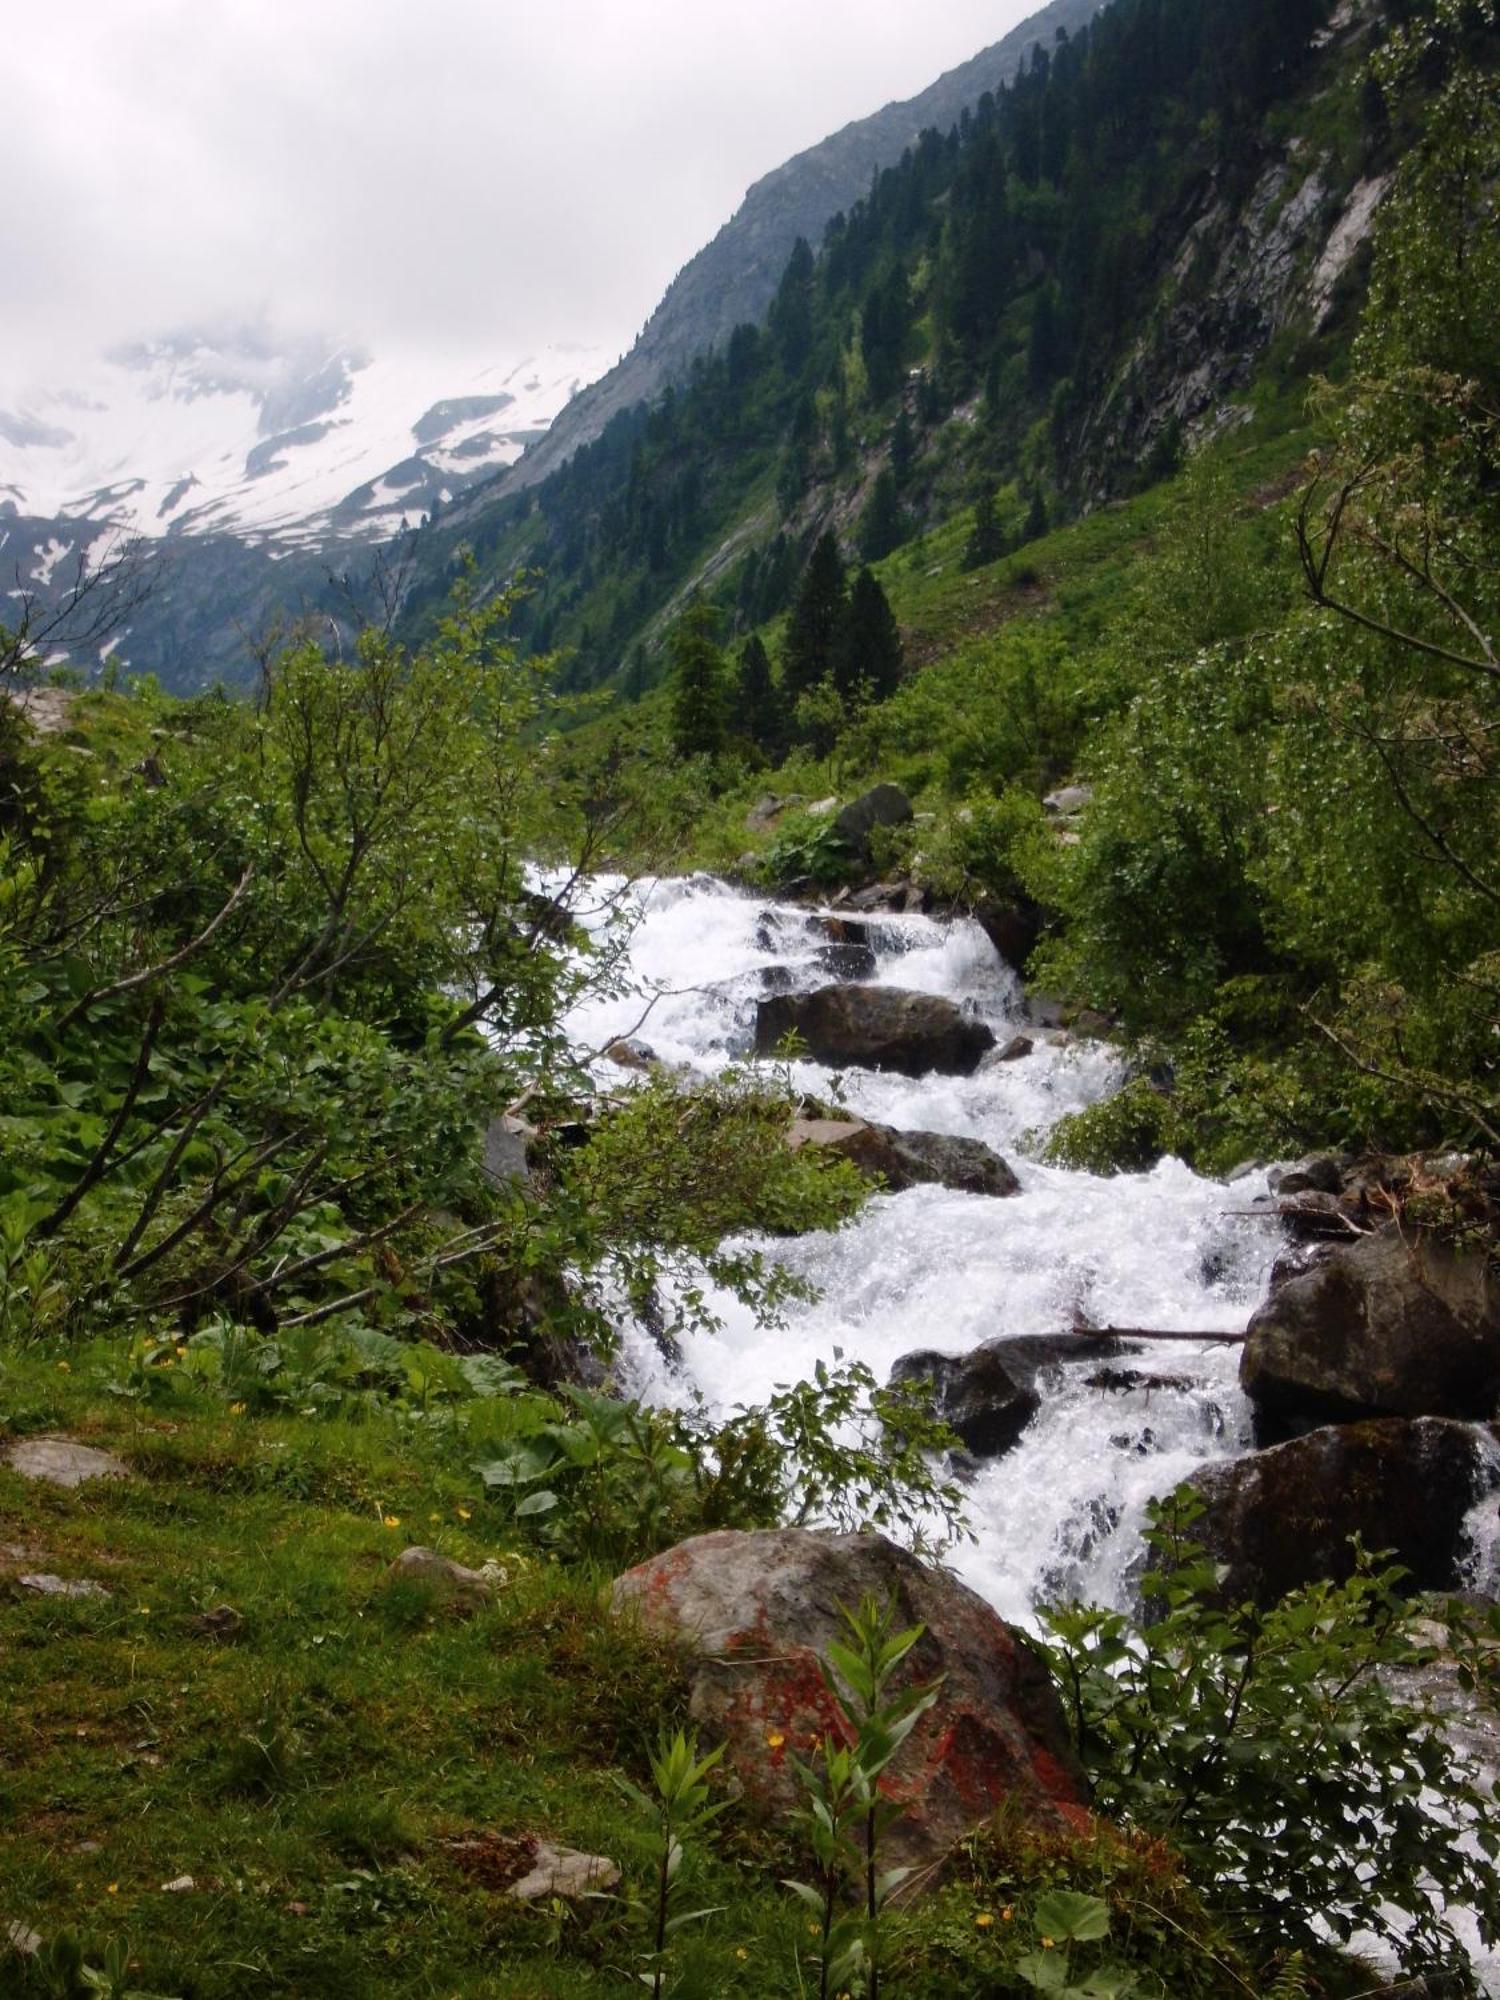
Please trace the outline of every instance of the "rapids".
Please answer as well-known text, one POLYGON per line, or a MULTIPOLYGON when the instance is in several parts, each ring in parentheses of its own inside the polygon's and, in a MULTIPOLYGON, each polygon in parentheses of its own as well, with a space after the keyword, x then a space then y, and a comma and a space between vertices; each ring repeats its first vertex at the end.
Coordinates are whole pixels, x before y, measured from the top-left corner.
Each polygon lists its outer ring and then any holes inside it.
MULTIPOLYGON (((1239 1331, 1264 1293, 1279 1232, 1242 1213, 1265 1183, 1254 1177, 1229 1188, 1167 1160, 1149 1173, 1103 1178, 1040 1163, 1039 1144, 1059 1117, 1097 1099, 1117 1082, 1117 1058, 1102 1045, 1067 1046, 1029 1024, 1024 995, 975 923, 883 914, 869 921, 878 981, 946 996, 980 1016, 1003 1043, 1022 1030, 1035 1037, 1034 1053, 963 1077, 916 1078, 794 1063, 797 1086, 890 1125, 978 1137, 1006 1156, 1022 1183, 1022 1194, 1004 1201, 926 1186, 875 1198, 852 1225, 775 1245, 775 1256, 819 1287, 817 1304, 792 1308, 786 1327, 766 1334, 730 1295, 710 1296, 723 1331, 688 1338, 679 1375, 640 1329, 624 1328, 630 1387, 650 1400, 669 1401, 697 1391, 722 1408, 763 1398, 777 1385, 808 1376, 817 1360, 861 1359, 883 1380, 898 1357, 922 1347, 960 1354, 996 1336, 1064 1332, 1079 1313, 1098 1324, 1239 1331)), ((1140 1389, 1091 1389, 1088 1363, 1056 1369, 1039 1382, 1045 1404, 1014 1449, 982 1470, 968 1492, 975 1542, 950 1552, 951 1563, 1007 1617, 1028 1623, 1039 1600, 1069 1596, 1123 1603, 1146 1505, 1205 1460, 1247 1449, 1250 1413, 1237 1385, 1235 1348, 1156 1343, 1120 1364, 1143 1381, 1140 1389)), ((804 991, 829 980, 807 909, 751 898, 703 876, 637 885, 624 992, 583 1000, 567 1023, 577 1046, 595 1052, 633 1032, 665 1062, 710 1075, 746 1054, 766 971, 804 991)), ((598 1076, 618 1088, 622 1072, 601 1062, 598 1076)))

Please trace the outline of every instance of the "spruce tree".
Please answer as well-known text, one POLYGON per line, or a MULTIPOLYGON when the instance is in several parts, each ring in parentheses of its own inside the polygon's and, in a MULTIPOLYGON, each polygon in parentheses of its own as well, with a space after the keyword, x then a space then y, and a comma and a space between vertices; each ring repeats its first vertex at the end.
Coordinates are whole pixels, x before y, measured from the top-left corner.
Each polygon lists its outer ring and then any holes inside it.
POLYGON ((1033 488, 1023 532, 1024 540, 1029 542, 1047 534, 1049 527, 1049 515, 1040 484, 1033 488))
POLYGON ((892 431, 889 448, 889 461, 898 490, 904 488, 909 477, 915 457, 916 439, 907 409, 902 407, 892 431))
POLYGON ((772 673, 769 655, 758 634, 751 634, 740 651, 733 709, 735 730, 777 760, 784 752, 786 739, 784 721, 772 673))
POLYGON ((679 756, 717 755, 724 747, 727 717, 724 658, 715 640, 719 617, 716 607, 698 600, 688 607, 672 632, 668 647, 672 690, 672 739, 679 756))
POLYGON ((835 653, 845 620, 848 598, 844 564, 833 531, 825 531, 813 548, 787 625, 782 664, 783 687, 789 701, 831 677, 835 653))
POLYGON ((834 669, 835 685, 846 699, 864 691, 873 700, 884 700, 899 684, 905 660, 899 630, 883 589, 869 568, 862 568, 854 583, 836 652, 834 669))
POLYGON ((878 561, 898 547, 907 535, 907 519, 900 501, 895 473, 888 465, 878 475, 869 500, 861 516, 858 539, 860 552, 866 562, 878 561))
POLYGON ((1005 539, 996 514, 997 487, 993 480, 986 480, 975 499, 973 525, 963 553, 962 566, 966 571, 990 564, 1005 552, 1005 539))

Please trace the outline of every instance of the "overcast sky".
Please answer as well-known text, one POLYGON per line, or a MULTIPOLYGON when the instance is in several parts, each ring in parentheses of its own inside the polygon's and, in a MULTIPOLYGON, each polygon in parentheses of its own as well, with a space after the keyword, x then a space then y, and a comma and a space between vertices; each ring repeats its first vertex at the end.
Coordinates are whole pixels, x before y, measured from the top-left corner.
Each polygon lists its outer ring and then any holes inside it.
POLYGON ((75 352, 222 316, 254 316, 363 339, 379 350, 442 350, 457 362, 519 357, 555 340, 625 348, 678 268, 734 210, 750 181, 846 122, 918 91, 1036 10, 1030 0, 459 0, 4 0, 7 83, 0 133, 0 284, 3 288, 0 382, 55 380, 75 352))

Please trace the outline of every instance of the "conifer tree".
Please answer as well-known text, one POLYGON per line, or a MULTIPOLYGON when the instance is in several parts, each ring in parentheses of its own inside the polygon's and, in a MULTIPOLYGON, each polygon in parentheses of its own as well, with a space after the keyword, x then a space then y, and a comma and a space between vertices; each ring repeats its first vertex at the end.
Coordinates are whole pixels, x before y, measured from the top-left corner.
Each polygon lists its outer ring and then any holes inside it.
POLYGON ((905 660, 899 630, 882 586, 867 566, 856 576, 835 655, 834 676, 838 691, 848 699, 861 691, 877 702, 893 693, 900 680, 905 660))
POLYGON ((774 758, 779 758, 786 748, 786 733, 768 653, 758 634, 751 634, 740 651, 733 707, 735 730, 774 758))
POLYGON ((898 547, 906 538, 909 525, 900 501, 895 473, 888 465, 878 475, 869 500, 861 516, 858 539, 860 552, 866 562, 878 561, 898 547))
POLYGON ((789 700, 829 679, 848 604, 846 573, 836 537, 830 529, 821 535, 812 552, 787 625, 782 664, 783 685, 789 700))
POLYGON ((1027 541, 1034 540, 1046 534, 1049 528, 1049 517, 1045 499, 1040 484, 1033 488, 1022 537, 1027 541))
POLYGON ((916 452, 916 439, 907 409, 902 407, 892 431, 889 449, 889 461, 898 490, 904 488, 910 475, 916 452))
POLYGON ((991 478, 982 485, 975 499, 973 525, 963 553, 962 564, 964 569, 971 570, 993 562, 1005 552, 1005 538, 997 517, 996 508, 997 486, 991 478))
POLYGON ((697 600, 683 613, 668 642, 672 692, 672 736, 674 746, 680 756, 717 755, 724 746, 727 718, 727 698, 724 657, 715 640, 720 615, 715 606, 697 600))

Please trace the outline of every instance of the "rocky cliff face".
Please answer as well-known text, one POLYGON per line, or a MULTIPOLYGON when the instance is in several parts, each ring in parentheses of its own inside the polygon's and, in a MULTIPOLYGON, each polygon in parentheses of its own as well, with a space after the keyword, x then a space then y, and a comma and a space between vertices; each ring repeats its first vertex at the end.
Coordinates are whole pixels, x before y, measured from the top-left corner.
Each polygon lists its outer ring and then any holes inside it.
POLYGON ((1012 78, 1038 42, 1051 46, 1059 30, 1074 32, 1090 20, 1104 0, 1053 0, 1003 39, 948 73, 919 95, 852 124, 774 170, 751 187, 737 213, 675 278, 628 356, 570 403, 543 439, 488 494, 535 484, 602 431, 613 415, 642 401, 684 373, 693 357, 727 340, 735 325, 763 318, 799 235, 816 247, 829 220, 867 193, 873 173, 896 162, 925 129, 949 130, 965 109, 1012 78))
MULTIPOLYGON (((1220 430, 1248 413, 1234 403, 1277 336, 1292 326, 1316 334, 1335 316, 1343 284, 1367 242, 1390 179, 1384 175, 1341 183, 1328 155, 1305 137, 1294 136, 1256 162, 1224 162, 1199 191, 1191 209, 1176 219, 1177 235, 1157 248, 1165 270, 1154 308, 1100 396, 1093 401, 1075 434, 1074 479, 1080 498, 1094 502, 1109 497, 1108 469, 1130 460, 1145 464, 1170 428, 1192 435, 1220 430)), ((1319 38, 1324 46, 1354 54, 1369 32, 1373 10, 1366 0, 1346 0, 1319 38)))

